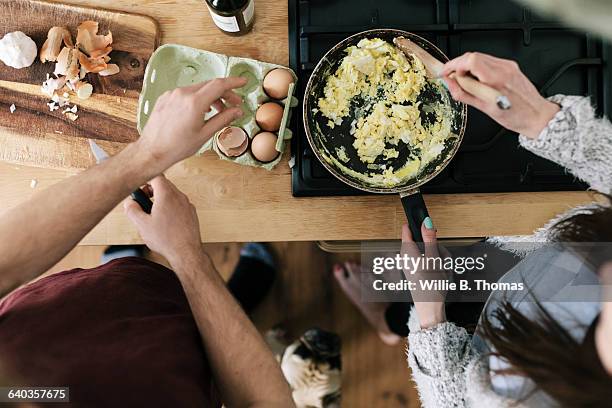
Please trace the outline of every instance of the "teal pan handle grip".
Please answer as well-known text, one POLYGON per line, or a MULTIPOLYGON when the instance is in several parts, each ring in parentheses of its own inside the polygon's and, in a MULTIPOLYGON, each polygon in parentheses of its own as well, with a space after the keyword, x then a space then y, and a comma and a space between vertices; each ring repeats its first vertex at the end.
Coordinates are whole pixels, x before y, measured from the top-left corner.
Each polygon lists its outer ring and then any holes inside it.
POLYGON ((408 222, 408 223, 414 242, 423 242, 421 231, 421 226, 423 222, 429 215, 425 202, 421 193, 417 190, 401 195, 401 200, 408 222))

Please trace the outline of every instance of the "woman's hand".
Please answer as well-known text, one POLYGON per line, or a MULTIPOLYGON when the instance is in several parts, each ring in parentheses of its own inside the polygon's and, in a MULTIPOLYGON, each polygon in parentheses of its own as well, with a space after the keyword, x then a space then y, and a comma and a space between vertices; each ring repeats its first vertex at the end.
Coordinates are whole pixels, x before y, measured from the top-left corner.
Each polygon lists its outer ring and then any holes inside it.
POLYGON ((174 184, 161 175, 152 180, 145 190, 152 195, 154 199, 151 214, 145 213, 137 202, 128 197, 124 202, 124 209, 127 216, 136 227, 146 245, 153 251, 157 252, 164 256, 173 267, 182 261, 202 255, 200 228, 197 214, 195 208, 186 195, 181 192, 174 184))
POLYGON ((559 106, 541 96, 535 87, 521 71, 518 65, 515 61, 498 58, 485 54, 474 52, 470 52, 447 62, 440 74, 447 84, 454 99, 472 106, 482 111, 507 129, 517 132, 527 137, 535 139, 559 110, 559 106), (481 82, 497 90, 508 98, 513 106, 507 110, 499 109, 497 105, 488 103, 465 91, 459 86, 457 82, 448 76, 453 73, 460 75, 470 75, 476 78, 481 82))
POLYGON ((135 144, 140 152, 150 158, 150 164, 156 168, 154 174, 160 174, 174 164, 195 154, 202 146, 208 140, 218 131, 240 117, 243 113, 240 107, 243 99, 232 91, 246 84, 246 79, 239 77, 228 77, 215 79, 186 87, 178 88, 163 94, 158 100, 140 138, 135 144), (205 121, 204 117, 213 107, 217 110, 217 114, 205 121))
MULTIPOLYGON (((449 279, 445 271, 428 270, 421 268, 415 271, 403 270, 407 280, 416 283, 417 288, 411 291, 412 297, 420 325, 422 329, 430 328, 438 324, 446 321, 445 308, 445 300, 446 294, 444 291, 428 290, 424 290, 419 286, 421 282, 434 280, 449 279)), ((426 219, 421 228, 425 251, 424 252, 425 259, 430 258, 436 258, 440 257, 440 251, 437 243, 436 232, 430 219, 426 219)), ((414 241, 407 223, 402 226, 402 255, 406 255, 412 258, 422 258, 421 250, 414 241)))

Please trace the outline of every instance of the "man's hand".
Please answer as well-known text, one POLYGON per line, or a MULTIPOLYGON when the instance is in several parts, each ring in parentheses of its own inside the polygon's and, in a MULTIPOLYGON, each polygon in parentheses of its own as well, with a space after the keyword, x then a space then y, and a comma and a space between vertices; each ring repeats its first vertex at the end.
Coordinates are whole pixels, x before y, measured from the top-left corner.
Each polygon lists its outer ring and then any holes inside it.
POLYGON ((146 190, 151 190, 154 199, 151 214, 146 214, 134 200, 128 199, 123 203, 127 216, 136 226, 148 247, 164 256, 170 263, 182 285, 200 332, 203 344, 211 365, 215 381, 221 392, 225 405, 231 407, 294 407, 291 392, 277 362, 257 330, 227 289, 223 280, 216 271, 210 259, 202 250, 198 218, 195 209, 186 196, 162 175, 152 180, 146 190), (246 350, 250 358, 243 358, 246 350))
MULTIPOLYGON (((110 211, 123 199, 136 189, 177 162, 194 154, 217 131, 229 124, 241 115, 241 99, 231 90, 245 85, 246 79, 225 77, 166 93, 158 100, 141 137, 118 154, 79 175, 56 184, 0 216, 0 237, 9 239, 0 239, 0 293, 12 289, 49 269, 61 259, 110 211), (219 112, 205 122, 204 117, 212 106, 219 112)), ((178 227, 178 211, 172 211, 167 217, 174 217, 170 223, 166 217, 160 218, 158 214, 165 213, 160 206, 186 207, 187 199, 176 199, 178 192, 168 194, 172 199, 159 199, 160 191, 173 191, 158 180, 154 184, 158 185, 154 214, 144 217, 132 201, 128 201, 131 217, 139 226, 143 236, 151 246, 171 258, 180 246, 199 247, 200 239, 194 210, 182 212, 181 221, 191 226, 187 232, 178 227), (175 201, 184 202, 180 206, 175 201)))
POLYGON ((440 74, 448 85, 453 98, 472 106, 486 114, 503 126, 530 138, 536 138, 560 109, 558 105, 545 99, 525 75, 521 71, 519 66, 515 61, 498 58, 486 54, 471 52, 458 57, 446 63, 440 74), (488 103, 464 91, 457 82, 448 76, 452 73, 459 75, 471 75, 477 78, 482 83, 490 86, 508 97, 512 105, 511 109, 507 110, 499 109, 496 104, 488 103))
POLYGON ((134 223, 146 245, 152 250, 159 253, 167 259, 173 267, 184 258, 201 254, 201 238, 198 218, 195 207, 190 202, 187 196, 180 191, 174 184, 161 175, 152 180, 146 190, 151 190, 154 199, 151 214, 146 214, 141 208, 137 202, 129 198, 124 201, 124 209, 128 218, 134 223))
POLYGON ((202 146, 208 140, 218 131, 240 117, 243 113, 240 107, 243 99, 231 90, 246 85, 246 79, 239 77, 229 77, 216 79, 166 92, 158 99, 139 140, 135 143, 143 154, 150 157, 150 161, 159 174, 174 164, 195 154, 202 146), (217 110, 217 114, 205 121, 204 117, 213 107, 217 110))

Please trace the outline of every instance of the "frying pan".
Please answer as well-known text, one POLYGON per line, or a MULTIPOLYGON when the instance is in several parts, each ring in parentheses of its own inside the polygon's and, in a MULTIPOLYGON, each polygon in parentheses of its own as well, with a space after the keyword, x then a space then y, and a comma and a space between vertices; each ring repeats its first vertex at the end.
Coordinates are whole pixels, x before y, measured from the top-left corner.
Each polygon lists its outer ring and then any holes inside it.
POLYGON ((405 31, 392 29, 375 29, 356 34, 345 39, 329 50, 316 66, 307 84, 303 104, 303 121, 308 141, 315 154, 324 167, 337 178, 351 187, 373 193, 399 193, 414 241, 422 241, 421 224, 429 214, 419 188, 440 173, 453 158, 463 138, 467 117, 467 106, 454 100, 444 87, 426 86, 419 97, 422 124, 426 124, 436 118, 427 107, 433 104, 444 104, 448 109, 453 137, 448 138, 440 154, 411 178, 402 180, 391 188, 373 183, 357 176, 369 173, 381 173, 390 166, 398 170, 410 159, 411 147, 400 141, 398 146, 394 146, 399 152, 399 157, 386 159, 379 157, 374 163, 377 169, 373 169, 359 159, 357 152, 353 146, 354 136, 350 134, 351 123, 355 118, 355 109, 351 109, 351 113, 344 118, 341 125, 336 125, 333 129, 328 126, 328 119, 318 112, 318 100, 324 96, 324 90, 328 77, 334 74, 345 56, 347 47, 357 45, 360 40, 380 38, 392 44, 394 38, 402 36, 416 43, 440 61, 448 61, 448 57, 434 45, 420 36, 405 31), (342 165, 346 167, 349 171, 343 170, 342 165), (338 157, 340 153, 345 157, 338 157))

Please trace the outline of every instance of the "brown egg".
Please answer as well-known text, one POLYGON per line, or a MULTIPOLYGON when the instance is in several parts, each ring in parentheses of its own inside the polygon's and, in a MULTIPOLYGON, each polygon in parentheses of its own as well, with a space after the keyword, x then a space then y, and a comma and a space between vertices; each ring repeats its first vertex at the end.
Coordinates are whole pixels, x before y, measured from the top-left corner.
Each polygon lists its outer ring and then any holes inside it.
POLYGON ((243 154, 247 150, 248 144, 248 137, 245 131, 238 127, 230 126, 223 129, 217 136, 217 146, 222 153, 229 157, 237 157, 243 154))
POLYGON ((282 119, 283 113, 283 107, 276 103, 272 102, 268 102, 261 105, 257 110, 256 115, 256 119, 257 123, 262 130, 274 132, 279 130, 282 119))
POLYGON ((272 161, 278 157, 279 153, 276 149, 277 137, 274 133, 268 132, 261 132, 254 137, 251 142, 251 151, 254 157, 258 160, 262 162, 268 162, 272 161))
POLYGON ((292 75, 287 69, 278 68, 269 72, 265 77, 263 83, 263 88, 267 95, 274 99, 285 99, 288 95, 289 85, 295 81, 292 75))

